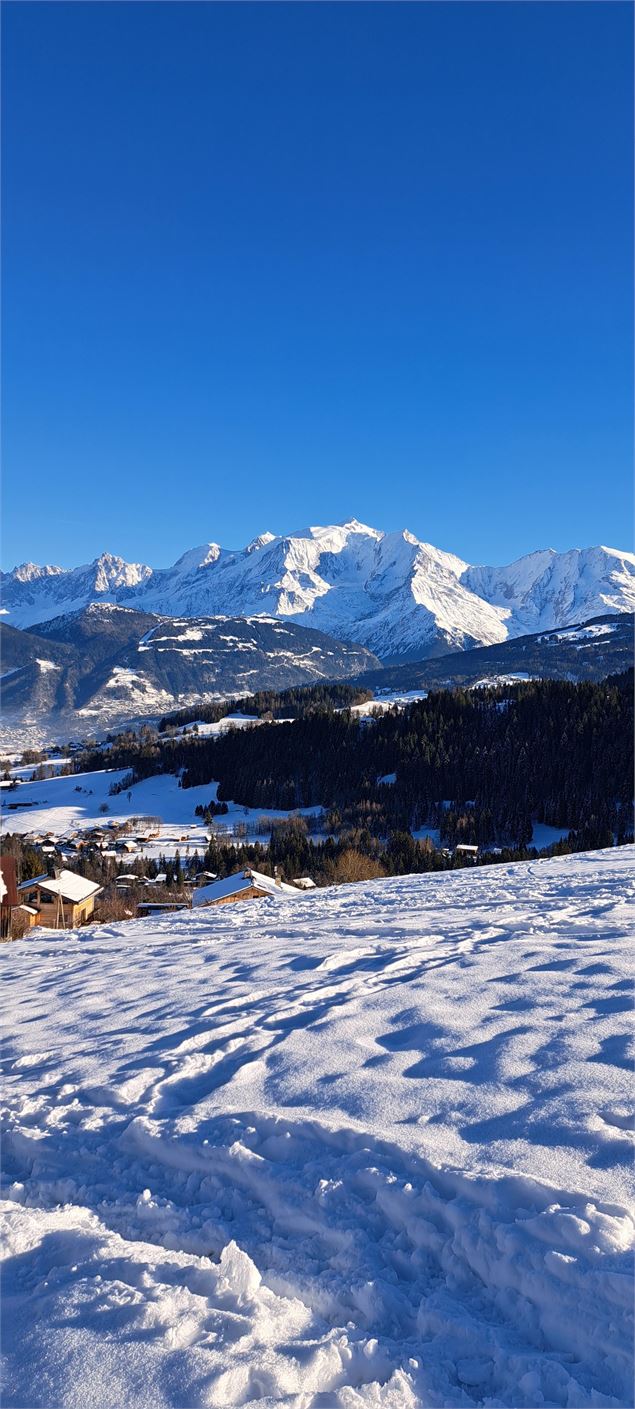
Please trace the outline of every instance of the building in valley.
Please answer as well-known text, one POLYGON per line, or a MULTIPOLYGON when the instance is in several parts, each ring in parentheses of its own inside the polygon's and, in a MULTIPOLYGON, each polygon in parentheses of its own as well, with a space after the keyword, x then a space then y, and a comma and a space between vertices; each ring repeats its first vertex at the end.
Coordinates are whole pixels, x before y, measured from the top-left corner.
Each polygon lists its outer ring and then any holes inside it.
POLYGON ((18 889, 21 901, 37 911, 36 924, 54 928, 76 928, 88 922, 94 911, 95 899, 103 887, 71 871, 61 869, 55 877, 44 874, 21 883, 18 889))
POLYGON ((226 904, 249 899, 269 898, 276 899, 288 898, 292 896, 298 897, 301 892, 295 886, 285 884, 279 876, 271 877, 251 869, 245 869, 194 890, 192 896, 192 907, 226 904))

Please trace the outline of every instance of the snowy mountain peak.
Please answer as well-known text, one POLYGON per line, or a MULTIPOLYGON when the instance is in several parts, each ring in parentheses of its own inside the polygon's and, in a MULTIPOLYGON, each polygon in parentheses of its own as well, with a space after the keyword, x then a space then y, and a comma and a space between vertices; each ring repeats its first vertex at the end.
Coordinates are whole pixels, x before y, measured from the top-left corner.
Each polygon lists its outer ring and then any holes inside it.
POLYGON ((613 557, 620 559, 624 559, 630 563, 635 567, 635 553, 624 551, 604 545, 599 545, 597 549, 590 551, 595 551, 613 557))
POLYGON ((251 540, 244 550, 245 555, 253 553, 273 542, 275 539, 275 535, 265 530, 265 532, 251 540))
POLYGON ((107 592, 111 587, 120 588, 128 588, 135 587, 152 575, 152 569, 142 564, 134 563, 127 563, 122 557, 106 552, 99 556, 86 570, 94 572, 94 587, 97 592, 107 592))
POLYGON ((186 617, 213 615, 287 618, 368 648, 384 659, 423 657, 558 627, 606 613, 635 610, 635 554, 604 546, 558 552, 551 548, 534 551, 503 567, 470 565, 461 558, 420 539, 408 529, 382 532, 352 518, 335 525, 315 526, 281 537, 265 532, 237 551, 227 550, 212 541, 186 551, 170 569, 155 569, 105 553, 91 564, 71 570, 25 564, 3 579, 3 605, 12 626, 29 627, 82 607, 97 597, 148 612, 186 617))
POLYGON ((60 567, 52 565, 45 565, 41 566, 31 562, 26 562, 14 568, 8 576, 19 582, 26 583, 37 580, 43 577, 56 576, 65 572, 66 570, 60 567))
POLYGON ((174 563, 174 570, 182 574, 189 571, 207 567, 216 562, 222 553, 221 546, 214 542, 210 542, 187 551, 174 563))
MULTIPOLYGON (((361 534, 378 540, 383 536, 382 532, 371 527, 361 522, 355 518, 344 521, 337 526, 353 534, 361 534)), ((317 530, 318 533, 324 530, 317 530)))

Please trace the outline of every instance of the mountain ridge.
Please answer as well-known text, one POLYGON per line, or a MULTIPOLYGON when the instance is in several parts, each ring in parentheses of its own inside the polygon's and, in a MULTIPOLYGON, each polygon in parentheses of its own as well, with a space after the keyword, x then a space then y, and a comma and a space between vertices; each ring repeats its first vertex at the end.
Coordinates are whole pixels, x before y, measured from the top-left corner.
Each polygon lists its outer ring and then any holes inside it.
POLYGON ((212 541, 186 550, 171 567, 157 569, 107 553, 72 570, 29 563, 1 575, 5 620, 23 629, 36 627, 56 616, 82 609, 96 599, 164 616, 264 616, 287 619, 365 647, 384 660, 412 659, 485 645, 609 612, 635 609, 635 554, 604 546, 569 550, 539 549, 501 567, 474 564, 418 538, 408 530, 386 533, 351 518, 340 524, 310 527, 285 535, 260 534, 242 549, 226 549, 212 541))
POLYGON ((190 618, 161 616, 102 602, 44 623, 37 634, 0 623, 3 668, 2 687, 4 720, 31 725, 73 715, 76 727, 103 726, 135 718, 147 717, 214 696, 241 695, 258 688, 283 688, 326 679, 344 679, 381 665, 378 658, 361 646, 350 645, 296 623, 262 616, 251 618, 221 616, 190 618))

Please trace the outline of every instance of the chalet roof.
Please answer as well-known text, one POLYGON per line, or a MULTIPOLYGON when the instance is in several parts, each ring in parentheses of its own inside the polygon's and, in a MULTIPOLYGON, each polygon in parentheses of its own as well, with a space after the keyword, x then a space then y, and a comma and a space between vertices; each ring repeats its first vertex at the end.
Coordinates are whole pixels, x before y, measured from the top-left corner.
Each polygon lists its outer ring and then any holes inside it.
POLYGON ((138 914, 150 914, 165 911, 174 911, 178 910, 189 909, 189 905, 185 900, 178 902, 140 902, 137 907, 138 914))
POLYGON ((297 889, 284 883, 277 883, 275 879, 263 873, 248 869, 236 873, 194 890, 192 896, 192 906, 205 905, 232 895, 238 895, 255 887, 265 895, 274 898, 281 898, 299 894, 297 889))
POLYGON ((18 887, 18 891, 21 892, 29 890, 50 879, 48 872, 40 874, 37 876, 21 882, 18 887))
POLYGON ((48 877, 38 882, 40 889, 56 895, 60 895, 63 899, 73 903, 79 903, 102 890, 101 886, 84 878, 70 871, 62 870, 58 877, 52 878, 48 877))

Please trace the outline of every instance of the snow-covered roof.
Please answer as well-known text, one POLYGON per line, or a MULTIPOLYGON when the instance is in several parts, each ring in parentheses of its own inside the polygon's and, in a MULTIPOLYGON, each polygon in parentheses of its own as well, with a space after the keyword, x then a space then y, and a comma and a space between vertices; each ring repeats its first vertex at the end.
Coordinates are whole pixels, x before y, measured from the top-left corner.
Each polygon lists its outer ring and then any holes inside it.
POLYGON ((192 906, 204 905, 256 887, 267 895, 278 899, 283 896, 298 895, 298 889, 282 882, 278 883, 274 878, 254 870, 244 870, 236 873, 194 890, 192 896, 192 906))
POLYGON ((41 883, 49 880, 50 878, 48 872, 43 872, 36 876, 22 881, 18 887, 18 891, 22 892, 36 887, 41 883))
POLYGON ((101 887, 96 883, 90 881, 70 871, 62 870, 57 878, 47 878, 39 882, 40 889, 61 896, 65 899, 74 903, 79 903, 100 891, 101 887))

